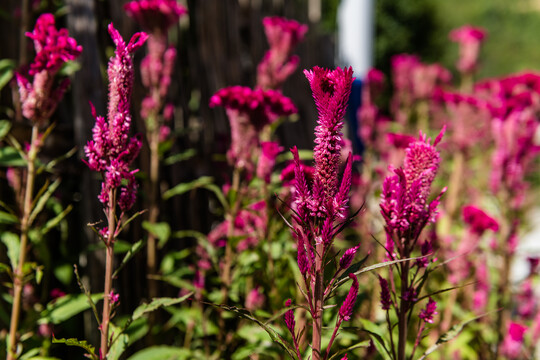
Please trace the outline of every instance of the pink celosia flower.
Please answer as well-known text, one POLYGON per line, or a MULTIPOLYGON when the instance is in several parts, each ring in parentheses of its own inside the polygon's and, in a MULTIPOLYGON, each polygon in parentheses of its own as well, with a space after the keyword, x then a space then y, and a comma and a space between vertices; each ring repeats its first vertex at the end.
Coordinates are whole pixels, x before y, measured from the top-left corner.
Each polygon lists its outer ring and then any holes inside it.
POLYGON ((412 88, 415 99, 430 99, 437 86, 441 86, 449 83, 451 79, 451 74, 447 69, 438 64, 427 64, 419 63, 413 68, 412 79, 412 88))
POLYGON ((392 302, 390 290, 388 285, 388 281, 379 275, 378 277, 380 286, 381 288, 380 296, 381 300, 381 306, 383 310, 389 310, 392 305, 392 302))
POLYGON ((404 149, 408 148, 410 144, 417 140, 414 137, 406 134, 391 133, 387 133, 387 138, 388 142, 398 149, 404 149))
POLYGON ((270 183, 271 174, 274 166, 277 155, 284 149, 276 142, 261 142, 261 154, 259 160, 257 164, 257 169, 256 173, 259 178, 263 179, 266 183, 270 183))
POLYGON ((218 91, 212 96, 209 103, 210 107, 221 106, 226 107, 231 129, 231 146, 227 154, 229 161, 238 168, 247 170, 250 175, 254 171, 253 154, 258 152, 259 142, 258 134, 263 127, 275 121, 278 117, 290 115, 298 111, 290 99, 284 96, 279 91, 257 89, 253 91, 250 87, 232 86, 218 91))
POLYGON ((119 294, 115 293, 113 292, 115 291, 111 291, 108 296, 109 296, 111 303, 112 304, 114 304, 118 302, 119 300, 119 294))
POLYGON ((460 44, 460 54, 457 66, 458 70, 464 73, 469 73, 476 70, 480 46, 486 35, 486 31, 481 28, 465 25, 460 28, 452 30, 449 35, 449 39, 460 44))
POLYGON ((436 301, 435 301, 430 297, 427 304, 425 309, 421 310, 419 317, 421 319, 428 323, 433 323, 433 316, 439 313, 436 312, 437 305, 436 301))
POLYGON ((499 228, 499 224, 496 220, 480 209, 472 205, 468 205, 463 208, 462 214, 464 222, 470 226, 472 231, 480 236, 487 230, 489 229, 495 232, 497 232, 499 228))
POLYGON ((525 332, 529 329, 525 326, 515 322, 511 322, 508 327, 508 331, 505 337, 501 346, 501 355, 506 356, 507 359, 522 359, 524 343, 524 338, 525 332))
POLYGON ((477 263, 475 274, 475 280, 476 280, 474 296, 473 297, 473 308, 479 312, 483 312, 488 302, 491 288, 489 281, 489 274, 487 266, 487 259, 481 259, 477 263))
POLYGON ((125 11, 139 23, 146 31, 153 32, 158 31, 165 34, 171 26, 177 23, 182 15, 187 14, 187 9, 177 2, 177 0, 140 0, 138 1, 132 1, 124 5, 125 11))
POLYGON ((108 68, 109 84, 108 122, 102 116, 97 116, 92 106, 92 114, 96 119, 96 123, 93 129, 93 138, 85 147, 85 152, 88 160, 86 162, 91 170, 103 173, 104 180, 99 198, 107 210, 109 206, 109 190, 114 189, 120 189, 117 200, 118 205, 122 211, 126 211, 134 205, 137 186, 134 175, 137 170, 130 171, 129 166, 138 154, 141 146, 141 140, 137 137, 130 138, 129 133, 131 122, 130 107, 131 95, 133 84, 133 72, 132 53, 143 45, 147 37, 146 33, 136 33, 127 45, 115 28, 110 23, 109 31, 113 40, 117 46, 115 56, 110 59, 108 68), (122 186, 123 179, 128 182, 122 186))
POLYGON ((343 125, 342 120, 345 114, 353 80, 352 73, 352 68, 343 69, 339 68, 333 71, 315 67, 311 71, 305 70, 305 74, 309 81, 317 108, 319 113, 318 124, 315 129, 316 143, 314 150, 315 171, 316 171, 313 185, 312 198, 309 206, 312 216, 323 217, 327 214, 335 213, 335 209, 343 207, 348 199, 348 187, 347 194, 338 193, 338 180, 337 175, 343 136, 341 132, 343 125), (339 204, 333 202, 335 197, 345 202, 339 204))
POLYGON ((407 239, 414 241, 428 222, 434 219, 440 195, 430 203, 427 201, 431 191, 431 185, 438 170, 440 159, 439 154, 435 147, 441 139, 444 132, 444 128, 432 145, 425 135, 421 135, 419 140, 411 143, 407 149, 403 168, 393 170, 395 175, 389 176, 384 180, 380 206, 382 214, 386 222, 386 230, 388 234, 397 233, 396 238, 400 241, 407 239))
POLYGON ((22 112, 25 117, 36 123, 42 123, 48 120, 56 108, 69 84, 69 79, 63 79, 55 89, 55 76, 65 62, 78 58, 83 48, 78 45, 74 39, 69 37, 67 29, 56 30, 54 15, 46 13, 40 16, 32 33, 25 34, 34 41, 36 55, 34 62, 30 64, 29 76, 33 76, 32 82, 19 73, 15 74, 19 88, 22 105, 22 112))
POLYGON ((516 300, 517 306, 517 314, 524 319, 531 319, 536 314, 537 310, 537 300, 535 295, 533 286, 532 279, 528 278, 522 283, 521 288, 516 300))
POLYGON ((253 311, 262 307, 263 306, 266 299, 264 295, 261 291, 261 288, 258 286, 250 291, 247 296, 245 302, 245 306, 249 311, 253 311))
POLYGON ((301 24, 295 21, 279 17, 267 17, 263 19, 263 25, 265 29, 265 33, 270 47, 257 69, 257 86, 266 89, 279 89, 283 83, 295 70, 299 62, 298 56, 291 56, 292 51, 303 38, 308 29, 306 25, 301 24))
POLYGON ((349 277, 353 282, 351 286, 348 294, 345 300, 339 310, 339 317, 345 321, 349 321, 351 318, 355 302, 358 295, 359 284, 356 275, 350 272, 349 277))
MULTIPOLYGON (((294 338, 295 334, 295 324, 294 313, 292 309, 286 312, 284 316, 286 325, 288 329, 293 336, 294 338)), ((285 307, 289 307, 292 305, 292 301, 293 300, 289 299, 285 302, 285 307)))
POLYGON ((358 249, 359 249, 360 245, 357 245, 357 246, 347 249, 342 256, 339 261, 339 269, 344 270, 346 270, 351 264, 354 259, 355 256, 358 249))

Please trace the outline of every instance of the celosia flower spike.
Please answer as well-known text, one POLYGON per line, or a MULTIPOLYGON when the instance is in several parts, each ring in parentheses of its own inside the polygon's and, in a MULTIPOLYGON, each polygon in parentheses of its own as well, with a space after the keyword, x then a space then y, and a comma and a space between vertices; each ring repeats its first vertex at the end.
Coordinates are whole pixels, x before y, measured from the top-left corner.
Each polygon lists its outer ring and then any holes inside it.
POLYGON ((347 249, 342 256, 339 261, 339 269, 342 270, 346 270, 351 264, 360 246, 360 244, 356 246, 348 249, 347 249))
POLYGON ((421 319, 428 323, 433 323, 433 316, 439 313, 436 312, 437 305, 436 301, 435 301, 430 297, 427 304, 425 309, 421 310, 419 317, 421 319))
MULTIPOLYGON (((284 316, 286 325, 293 337, 295 337, 295 324, 294 313, 292 309, 286 312, 284 316)), ((285 307, 290 307, 292 303, 292 299, 288 299, 285 303, 285 307)))
POLYGON ((349 277, 353 282, 346 298, 339 310, 339 317, 345 321, 349 321, 351 318, 355 302, 358 295, 359 284, 356 275, 350 272, 349 277))
POLYGON ((381 290, 380 294, 381 300, 381 306, 383 310, 389 310, 392 304, 391 296, 388 284, 388 281, 379 275, 378 277, 381 290))
POLYGON ((30 64, 29 75, 34 77, 31 83, 23 74, 15 73, 15 77, 17 81, 22 105, 22 114, 28 119, 35 123, 42 123, 49 119, 53 113, 70 83, 68 78, 61 80, 59 85, 55 85, 55 76, 65 62, 76 59, 82 51, 82 47, 78 45, 74 39, 69 37, 66 29, 56 29, 54 16, 50 14, 43 14, 37 20, 34 30, 26 35, 33 40, 36 53, 34 61, 30 64))
POLYGON ((142 144, 140 136, 130 138, 129 134, 131 122, 130 105, 133 82, 133 72, 132 53, 144 44, 147 38, 145 33, 136 33, 127 45, 114 27, 110 23, 109 31, 114 42, 117 46, 115 56, 110 59, 108 69, 109 81, 109 110, 107 122, 102 116, 97 116, 95 108, 91 105, 92 115, 97 119, 93 129, 93 138, 85 147, 85 153, 87 157, 87 164, 91 170, 103 173, 104 180, 101 192, 98 197, 106 209, 109 207, 109 190, 120 188, 117 203, 122 211, 128 210, 134 205, 137 186, 134 175, 138 170, 129 171, 129 167, 138 154, 142 144), (122 180, 126 180, 126 184, 122 186, 122 180))
POLYGON ((353 80, 353 72, 351 68, 331 70, 314 67, 311 71, 305 70, 304 73, 310 84, 317 109, 319 114, 317 127, 315 129, 315 141, 314 156, 316 173, 313 190, 313 201, 311 209, 313 215, 321 217, 325 216, 325 205, 335 197, 338 182, 337 175, 343 138, 341 131, 343 124, 342 120, 345 114, 353 80))
POLYGON ((124 5, 124 8, 128 15, 134 18, 146 31, 155 32, 166 33, 170 27, 178 22, 181 16, 187 14, 187 9, 177 2, 177 0, 141 0, 137 1, 132 1, 124 5))

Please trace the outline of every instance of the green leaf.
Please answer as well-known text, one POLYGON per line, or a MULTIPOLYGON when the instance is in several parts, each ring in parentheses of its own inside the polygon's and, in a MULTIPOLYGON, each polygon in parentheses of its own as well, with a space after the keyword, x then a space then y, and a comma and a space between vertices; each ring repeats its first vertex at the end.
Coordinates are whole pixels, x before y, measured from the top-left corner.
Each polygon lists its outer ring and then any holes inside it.
POLYGON ((0 90, 2 90, 10 81, 13 77, 13 75, 15 67, 15 61, 10 59, 4 59, 0 60, 0 90))
POLYGON ((147 348, 140 351, 128 358, 128 360, 176 360, 191 359, 192 357, 191 351, 187 349, 169 346, 153 346, 148 348, 147 348))
POLYGON ((131 247, 127 252, 122 261, 113 274, 113 278, 115 278, 121 269, 126 265, 129 260, 143 248, 146 242, 146 241, 141 239, 131 246, 131 247))
POLYGON ((72 156, 77 152, 77 148, 75 147, 74 147, 66 153, 50 161, 46 164, 44 165, 44 169, 49 172, 52 172, 55 166, 60 162, 72 156))
POLYGON ((58 225, 69 213, 72 209, 72 205, 68 205, 62 212, 53 218, 46 222, 44 226, 40 229, 42 234, 46 234, 47 233, 58 225))
MULTIPOLYGON (((85 294, 79 294, 77 295, 67 295, 50 302, 45 310, 41 312, 38 322, 40 324, 45 324, 50 323, 55 324, 59 324, 84 311, 91 307, 85 294)), ((91 296, 93 303, 103 298, 103 294, 95 294, 91 296)))
POLYGON ((380 355, 386 360, 390 360, 392 359, 390 347, 385 340, 382 332, 378 326, 372 322, 366 319, 360 319, 363 326, 363 330, 368 333, 380 355))
POLYGON ((265 330, 268 334, 272 340, 282 347, 288 354, 292 359, 298 359, 295 348, 281 337, 273 328, 254 317, 248 310, 239 308, 232 306, 221 305, 212 303, 202 302, 205 304, 220 308, 234 313, 245 319, 249 320, 255 323, 265 330))
POLYGON ((98 360, 98 356, 95 353, 95 347, 90 344, 85 340, 79 340, 75 338, 71 338, 67 339, 64 338, 60 339, 56 339, 53 335, 52 343, 62 343, 69 346, 74 346, 79 347, 84 349, 90 357, 94 360, 98 360))
POLYGON ((9 167, 22 167, 26 165, 26 161, 14 147, 8 146, 0 147, 0 166, 9 167))
POLYGON ((50 185, 47 181, 38 194, 34 205, 29 218, 29 225, 33 222, 36 216, 42 211, 46 204, 48 200, 53 194, 60 185, 60 180, 58 179, 51 184, 50 185))
POLYGON ((9 132, 11 128, 11 122, 8 120, 0 120, 0 140, 2 140, 9 132))
POLYGON ((19 245, 20 241, 19 236, 13 233, 9 232, 4 232, 0 235, 0 239, 7 249, 7 254, 11 264, 12 269, 16 269, 18 262, 20 250, 19 245))
POLYGON ((13 224, 18 222, 18 217, 10 213, 0 211, 0 224, 13 224))
POLYGON ((66 286, 67 286, 72 283, 71 282, 73 278, 73 269, 71 264, 67 263, 56 266, 53 271, 55 276, 60 282, 66 286))
POLYGON ((159 242, 158 243, 158 247, 162 247, 168 240, 171 234, 171 230, 169 224, 165 222, 151 223, 148 221, 143 221, 142 226, 144 229, 148 231, 153 235, 158 238, 159 242))
POLYGON ((348 352, 358 348, 366 348, 370 346, 371 342, 370 340, 366 340, 361 342, 360 342, 353 345, 347 348, 343 349, 342 349, 330 357, 329 360, 340 358, 348 352))
POLYGON ((133 313, 131 318, 133 322, 134 321, 140 318, 145 314, 156 310, 159 308, 171 306, 180 303, 184 301, 193 295, 193 293, 189 293, 179 298, 155 298, 148 304, 144 304, 137 307, 133 313))
POLYGON ((227 209, 228 207, 228 203, 220 188, 213 183, 213 178, 208 176, 203 176, 193 181, 186 183, 182 183, 178 184, 174 187, 166 191, 163 195, 163 199, 166 200, 174 196, 183 194, 197 188, 204 188, 214 193, 224 208, 227 209))
POLYGON ((203 186, 208 185, 213 183, 213 178, 208 176, 203 176, 193 181, 186 183, 181 183, 166 191, 163 195, 163 199, 167 200, 168 199, 174 196, 183 194, 190 191, 203 186))
POLYGON ((165 165, 171 165, 175 163, 189 159, 196 155, 196 150, 194 149, 188 149, 183 152, 178 154, 173 155, 165 159, 164 162, 165 165))
MULTIPOLYGON (((310 150, 299 149, 298 151, 299 155, 299 159, 305 161, 309 161, 313 160, 313 152, 314 151, 310 150)), ((284 152, 276 157, 276 163, 280 163, 289 160, 293 160, 293 158, 292 153, 288 152, 284 152)))
POLYGON ((107 360, 118 360, 123 353, 127 347, 129 340, 128 335, 122 332, 120 328, 111 323, 109 325, 109 337, 113 335, 113 341, 109 349, 107 360))
POLYGON ((497 311, 493 311, 486 313, 480 315, 464 321, 455 325, 449 330, 445 333, 440 336, 436 343, 427 349, 419 360, 423 360, 430 354, 435 351, 438 347, 445 343, 450 341, 459 335, 464 328, 466 326, 470 323, 497 311))
MULTIPOLYGON (((359 275, 363 273, 369 272, 374 270, 392 265, 408 261, 413 261, 422 258, 426 256, 420 256, 420 257, 401 259, 390 261, 379 263, 366 267, 362 268, 359 270, 354 272, 354 274, 358 276, 359 275)), ((336 281, 336 282, 332 288, 332 292, 345 282, 350 278, 346 277, 348 278, 340 278, 340 280, 336 281)))

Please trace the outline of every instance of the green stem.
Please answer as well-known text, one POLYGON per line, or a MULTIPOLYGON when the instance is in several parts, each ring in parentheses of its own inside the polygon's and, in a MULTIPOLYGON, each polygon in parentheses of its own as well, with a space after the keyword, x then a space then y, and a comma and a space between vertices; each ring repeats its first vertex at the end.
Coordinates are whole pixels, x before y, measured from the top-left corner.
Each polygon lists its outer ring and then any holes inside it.
POLYGON ((24 265, 26 261, 26 257, 28 244, 28 233, 30 226, 30 216, 32 208, 34 187, 36 171, 36 160, 39 147, 37 143, 39 134, 38 126, 35 123, 32 128, 32 133, 30 149, 27 155, 27 176, 24 201, 23 206, 23 215, 21 221, 21 232, 19 250, 19 258, 17 267, 14 271, 13 277, 14 285, 14 294, 12 308, 8 346, 8 354, 7 359, 12 360, 16 359, 17 340, 17 333, 20 317, 22 294, 24 283, 24 265))
POLYGON ((312 316, 313 331, 312 336, 312 347, 313 351, 312 356, 312 360, 318 360, 322 359, 321 349, 322 329, 323 302, 324 294, 324 283, 323 285, 324 268, 323 259, 324 245, 322 242, 316 246, 315 283, 313 294, 313 298, 314 312, 312 316))
POLYGON ((114 263, 114 246, 116 227, 115 229, 116 192, 115 188, 109 191, 108 227, 108 235, 106 241, 106 261, 105 280, 103 297, 104 301, 101 326, 101 344, 100 348, 103 359, 107 358, 109 347, 108 340, 111 306, 111 300, 110 295, 112 288, 112 278, 114 263))

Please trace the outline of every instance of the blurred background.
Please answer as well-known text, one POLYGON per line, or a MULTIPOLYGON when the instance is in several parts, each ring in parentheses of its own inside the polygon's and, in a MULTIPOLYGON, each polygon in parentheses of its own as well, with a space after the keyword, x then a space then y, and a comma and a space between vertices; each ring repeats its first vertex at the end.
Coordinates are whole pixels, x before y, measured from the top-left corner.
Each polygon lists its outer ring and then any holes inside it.
MULTIPOLYGON (((229 127, 223 108, 209 109, 208 100, 219 88, 235 85, 251 86, 255 85, 256 67, 268 47, 261 22, 264 16, 283 16, 309 25, 309 32, 296 51, 301 60, 299 70, 284 84, 283 91, 299 108, 298 118, 280 127, 277 134, 283 147, 312 148, 313 130, 317 115, 308 84, 300 70, 314 66, 329 67, 348 65, 347 60, 340 57, 338 32, 344 29, 338 19, 340 0, 181 0, 190 12, 171 33, 170 38, 177 48, 178 58, 169 97, 175 106, 173 129, 176 139, 167 151, 178 154, 192 148, 197 154, 188 161, 162 168, 163 189, 206 175, 213 176, 219 185, 228 181, 224 155, 228 147, 229 127)), ((72 263, 78 263, 93 289, 101 289, 103 259, 92 250, 98 240, 85 224, 103 218, 98 201, 99 179, 82 163, 83 147, 90 138, 94 122, 88 102, 94 103, 98 114, 105 114, 107 90, 105 73, 108 59, 114 50, 106 28, 111 21, 125 38, 140 30, 132 19, 128 18, 123 9, 124 0, 3 0, 0 6, 0 58, 3 62, 0 68, 0 118, 14 122, 14 134, 21 142, 30 138, 30 128, 20 113, 16 86, 10 81, 12 73, 7 70, 23 66, 34 56, 31 44, 23 34, 32 29, 37 17, 46 11, 56 14, 58 27, 67 27, 70 33, 84 49, 76 68, 72 68, 72 86, 53 118, 57 125, 53 137, 44 149, 44 155, 53 158, 76 146, 79 153, 61 166, 63 202, 75 205, 69 219, 69 228, 83 230, 70 233, 69 238, 60 233, 49 242, 49 260, 56 274, 50 274, 48 288, 62 287, 69 292, 78 292, 73 280, 72 263)), ((540 65, 540 0, 457 0, 449 1, 427 0, 356 0, 372 11, 371 54, 365 54, 366 61, 389 76, 391 56, 401 53, 417 54, 426 63, 439 62, 454 73, 458 54, 458 45, 449 41, 448 32, 467 23, 484 28, 489 35, 481 50, 478 78, 493 77, 514 72, 537 69, 540 65)), ((173 224, 174 230, 191 229, 207 233, 218 217, 212 210, 212 201, 207 193, 197 191, 162 202, 162 220, 173 224)), ((132 282, 145 276, 144 259, 136 259, 118 278, 123 299, 122 306, 132 309, 145 294, 145 282, 132 282)), ((144 95, 137 70, 133 104, 136 132, 143 130, 138 108, 144 95)), ((0 198, 8 203, 11 197, 4 172, 0 172, 0 198)), ((144 237, 140 226, 132 226, 124 240, 130 241, 144 237)), ((140 177, 145 177, 148 152, 143 146, 140 177)), ((176 295, 174 288, 165 288, 162 293, 176 295)), ((77 326, 66 333, 77 337, 77 326)), ((140 51, 135 58, 136 64, 144 55, 140 51)), ((181 247, 187 244, 175 243, 167 246, 181 247)), ((366 14, 358 14, 358 19, 366 19, 366 14)))

